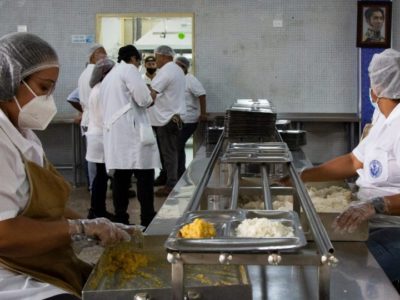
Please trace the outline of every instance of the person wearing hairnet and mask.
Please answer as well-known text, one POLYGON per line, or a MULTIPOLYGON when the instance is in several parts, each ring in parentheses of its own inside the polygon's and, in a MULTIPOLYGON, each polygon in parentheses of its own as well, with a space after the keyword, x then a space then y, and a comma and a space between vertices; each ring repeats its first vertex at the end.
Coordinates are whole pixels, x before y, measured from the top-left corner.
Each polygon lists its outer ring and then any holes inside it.
POLYGON ((88 108, 89 114, 89 122, 86 134, 87 143, 86 160, 96 164, 96 175, 95 175, 92 183, 91 198, 91 206, 89 210, 88 218, 91 219, 101 217, 112 219, 113 215, 106 210, 106 199, 108 175, 107 175, 104 158, 103 131, 103 111, 100 102, 100 86, 102 81, 115 64, 111 59, 104 58, 97 61, 94 68, 90 81, 90 86, 92 89, 89 98, 88 108))
POLYGON ((185 75, 180 67, 172 61, 175 55, 175 53, 171 47, 163 45, 156 48, 154 52, 158 70, 157 74, 151 83, 152 97, 157 97, 154 105, 149 110, 150 121, 156 132, 158 145, 160 149, 163 168, 166 172, 167 178, 165 186, 156 191, 155 195, 159 197, 166 197, 171 192, 178 180, 178 153, 179 135, 183 123, 181 117, 186 112, 185 95, 185 75))
POLYGON ((13 33, 0 38, 0 193, 0 299, 79 299, 82 288, 92 268, 76 257, 71 246, 73 239, 89 236, 100 240, 101 244, 106 245, 122 240, 129 240, 130 236, 126 231, 119 228, 133 229, 114 224, 104 218, 92 220, 79 219, 79 215, 66 207, 71 187, 46 159, 40 141, 32 130, 45 130, 56 113, 56 106, 52 95, 59 73, 59 62, 56 52, 48 43, 37 36, 29 33, 13 33))
MULTIPOLYGON (((101 44, 93 44, 88 50, 88 56, 87 54, 88 63, 86 67, 79 77, 78 82, 79 100, 83 111, 81 118, 81 125, 82 133, 85 134, 87 130, 89 123, 89 110, 88 106, 89 98, 91 90, 90 83, 91 76, 95 66, 98 60, 105 58, 107 55, 106 51, 101 44)), ((96 165, 91 162, 87 163, 88 182, 89 190, 91 191, 93 181, 96 174, 96 165)))
POLYGON ((129 224, 129 215, 127 210, 129 203, 129 187, 133 173, 137 179, 137 196, 140 203, 141 216, 141 225, 146 226, 150 223, 155 215, 153 186, 154 180, 154 169, 160 167, 160 161, 158 149, 147 113, 147 108, 154 104, 149 89, 142 78, 138 68, 141 62, 141 54, 132 44, 120 48, 118 54, 118 63, 103 80, 100 89, 100 99, 104 115, 104 155, 106 167, 113 178, 113 188, 112 193, 115 212, 115 220, 122 223, 129 224))
POLYGON ((368 134, 351 153, 344 155, 313 168, 304 170, 301 174, 301 178, 304 182, 311 181, 320 181, 339 180, 358 175, 356 183, 359 188, 357 196, 359 200, 353 202, 343 213, 338 216, 333 225, 337 230, 352 232, 362 221, 369 220, 371 231, 367 245, 390 279, 398 284, 400 279, 400 218, 390 215, 400 215, 400 94, 400 52, 393 49, 389 49, 373 56, 368 70, 371 84, 370 95, 371 102, 376 108, 374 123, 368 134))

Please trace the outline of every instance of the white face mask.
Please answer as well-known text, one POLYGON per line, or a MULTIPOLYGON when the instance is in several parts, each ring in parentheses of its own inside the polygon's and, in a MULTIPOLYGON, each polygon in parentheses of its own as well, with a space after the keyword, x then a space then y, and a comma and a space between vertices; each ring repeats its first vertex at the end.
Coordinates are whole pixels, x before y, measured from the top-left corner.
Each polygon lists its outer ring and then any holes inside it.
POLYGON ((20 111, 18 119, 18 126, 23 129, 27 129, 42 130, 46 129, 48 125, 53 118, 57 114, 57 109, 52 95, 46 96, 48 95, 37 96, 24 80, 23 82, 28 89, 35 97, 26 104, 21 108, 21 107, 16 97, 14 95, 14 100, 15 100, 20 111))
POLYGON ((374 108, 375 109, 379 109, 378 104, 377 104, 380 99, 379 97, 375 103, 372 97, 372 90, 370 87, 369 92, 369 99, 371 104, 374 108))

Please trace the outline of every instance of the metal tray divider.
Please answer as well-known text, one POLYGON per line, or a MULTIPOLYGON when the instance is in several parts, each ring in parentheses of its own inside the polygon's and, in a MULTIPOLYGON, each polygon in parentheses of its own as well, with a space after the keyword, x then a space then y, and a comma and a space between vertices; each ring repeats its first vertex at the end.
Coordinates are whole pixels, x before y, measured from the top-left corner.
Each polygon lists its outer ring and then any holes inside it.
POLYGON ((332 255, 334 251, 333 245, 332 245, 328 235, 313 205, 305 187, 299 178, 292 162, 289 165, 289 173, 293 184, 298 194, 304 211, 310 224, 311 229, 314 235, 316 243, 321 255, 321 260, 318 266, 318 271, 319 299, 330 299, 330 284, 331 272, 330 265, 337 263, 336 258, 332 255))
POLYGON ((312 203, 307 191, 305 187, 298 177, 297 173, 292 163, 289 166, 289 173, 296 190, 299 194, 301 203, 307 217, 310 223, 310 225, 315 237, 315 240, 320 251, 323 256, 330 256, 334 251, 333 245, 332 245, 328 235, 312 203))
POLYGON ((232 175, 233 176, 232 185, 232 190, 231 203, 230 208, 232 209, 236 209, 237 207, 238 199, 239 195, 240 175, 240 169, 241 165, 242 164, 238 163, 235 165, 235 169, 232 175))
POLYGON ((261 167, 262 180, 263 188, 263 195, 264 199, 265 207, 267 210, 271 210, 273 209, 271 192, 270 191, 269 186, 270 186, 268 177, 267 168, 265 164, 262 164, 261 167))

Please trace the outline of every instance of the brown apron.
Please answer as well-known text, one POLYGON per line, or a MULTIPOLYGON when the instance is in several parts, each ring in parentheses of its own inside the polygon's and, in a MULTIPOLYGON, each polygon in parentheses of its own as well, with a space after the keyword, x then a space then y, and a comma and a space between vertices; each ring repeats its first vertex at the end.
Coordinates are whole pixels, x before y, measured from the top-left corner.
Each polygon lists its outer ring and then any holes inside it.
MULTIPOLYGON (((68 245, 37 256, 17 258, 0 256, 0 264, 7 269, 20 273, 26 274, 40 281, 51 284, 80 297, 83 286, 87 279, 91 271, 92 267, 88 264, 78 259, 75 255, 71 245, 68 245)), ((19 216, 23 216, 44 221, 58 220, 63 219, 66 203, 69 198, 71 187, 50 163, 46 162, 44 167, 23 158, 27 175, 30 185, 30 198, 26 207, 19 216)), ((29 234, 29 228, 26 233, 29 234)))

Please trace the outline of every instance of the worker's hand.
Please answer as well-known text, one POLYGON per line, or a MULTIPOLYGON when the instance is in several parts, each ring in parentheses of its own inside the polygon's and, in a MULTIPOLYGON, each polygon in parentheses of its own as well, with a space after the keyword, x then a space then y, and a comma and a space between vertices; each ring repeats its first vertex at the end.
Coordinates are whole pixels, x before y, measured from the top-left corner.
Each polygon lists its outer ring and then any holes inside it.
POLYGON ((103 247, 121 241, 128 241, 132 238, 129 233, 114 223, 105 218, 97 218, 95 219, 88 219, 68 220, 69 224, 69 232, 72 238, 73 237, 78 235, 82 235, 91 238, 98 239, 103 247))
POLYGON ((376 214, 374 206, 372 201, 354 201, 348 206, 346 210, 337 217, 336 218, 331 226, 335 229, 335 231, 352 233, 362 222, 367 220, 371 218, 372 216, 376 214))
POLYGON ((128 225, 120 223, 114 223, 119 229, 123 230, 129 234, 130 238, 131 241, 135 244, 140 247, 143 243, 144 238, 143 233, 143 229, 144 231, 145 227, 140 225, 128 225))

